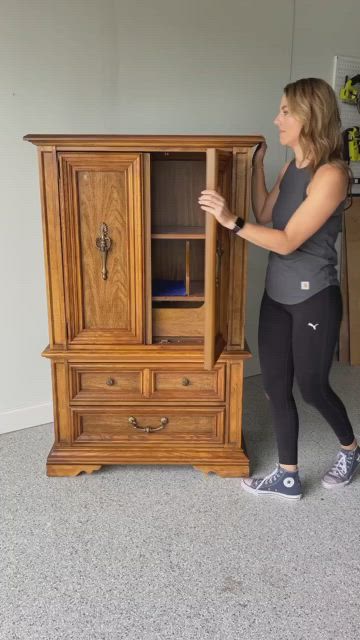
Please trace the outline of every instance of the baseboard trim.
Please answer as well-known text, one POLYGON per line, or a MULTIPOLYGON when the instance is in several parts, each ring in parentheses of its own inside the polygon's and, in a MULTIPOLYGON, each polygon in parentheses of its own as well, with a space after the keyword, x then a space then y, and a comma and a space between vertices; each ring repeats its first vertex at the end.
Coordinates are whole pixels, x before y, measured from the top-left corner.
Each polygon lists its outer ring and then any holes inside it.
POLYGON ((0 434, 2 434, 25 429, 53 422, 53 404, 48 402, 32 406, 0 412, 0 434))

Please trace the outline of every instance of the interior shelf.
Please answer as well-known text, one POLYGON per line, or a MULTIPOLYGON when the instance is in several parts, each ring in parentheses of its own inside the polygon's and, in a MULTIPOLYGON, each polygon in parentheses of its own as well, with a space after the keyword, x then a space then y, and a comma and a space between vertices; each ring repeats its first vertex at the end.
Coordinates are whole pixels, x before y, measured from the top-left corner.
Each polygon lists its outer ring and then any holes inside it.
POLYGON ((167 239, 165 240, 174 239, 205 239, 205 231, 204 227, 194 227, 186 226, 188 227, 176 226, 169 226, 165 227, 164 226, 160 227, 154 227, 151 235, 152 239, 167 239))
POLYGON ((157 281, 153 281, 153 290, 157 293, 151 297, 153 301, 171 301, 194 302, 199 302, 204 301, 204 281, 191 281, 190 286, 190 292, 186 294, 186 286, 184 281, 155 280, 157 281), (163 291, 161 295, 156 295, 162 289, 163 291))

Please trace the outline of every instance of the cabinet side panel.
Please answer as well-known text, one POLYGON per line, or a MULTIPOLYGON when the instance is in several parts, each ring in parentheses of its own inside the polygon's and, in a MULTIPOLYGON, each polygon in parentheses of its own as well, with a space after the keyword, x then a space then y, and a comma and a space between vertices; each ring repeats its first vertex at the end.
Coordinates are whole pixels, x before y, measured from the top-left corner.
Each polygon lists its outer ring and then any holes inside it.
POLYGON ((41 199, 42 221, 47 294, 49 334, 50 346, 59 345, 66 345, 66 332, 64 296, 63 267, 61 245, 61 233, 58 198, 57 166, 54 154, 50 151, 43 152, 39 149, 38 156, 39 164, 41 199))
POLYGON ((145 340, 146 344, 152 344, 152 266, 151 243, 151 194, 150 153, 145 153, 143 157, 143 178, 142 182, 143 186, 143 225, 145 237, 144 238, 144 273, 145 295, 144 305, 145 313, 145 340))
POLYGON ((243 394, 243 362, 242 360, 237 363, 229 363, 227 370, 228 406, 228 444, 233 445, 242 446, 242 416, 243 394))
MULTIPOLYGON (((244 326, 245 320, 246 284, 247 270, 247 247, 246 243, 243 239, 232 234, 231 238, 230 255, 230 274, 229 303, 228 350, 245 349, 245 344, 244 326)), ((235 185, 234 194, 234 207, 237 215, 247 219, 250 206, 251 182, 251 150, 244 150, 235 153, 234 172, 234 181, 235 185)))
POLYGON ((71 425, 69 406, 69 399, 68 368, 67 361, 62 362, 52 362, 52 378, 53 398, 54 420, 55 442, 57 444, 70 444, 72 440, 71 425))

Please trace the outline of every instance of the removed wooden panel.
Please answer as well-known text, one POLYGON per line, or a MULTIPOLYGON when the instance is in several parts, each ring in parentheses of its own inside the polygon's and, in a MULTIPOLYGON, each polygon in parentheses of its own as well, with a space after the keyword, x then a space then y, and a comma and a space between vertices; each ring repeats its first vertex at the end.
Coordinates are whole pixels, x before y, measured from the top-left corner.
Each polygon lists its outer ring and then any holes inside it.
POLYGON ((351 365, 360 365, 360 198, 354 198, 352 206, 345 214, 346 239, 347 251, 347 264, 348 286, 349 308, 350 357, 350 361, 351 365))

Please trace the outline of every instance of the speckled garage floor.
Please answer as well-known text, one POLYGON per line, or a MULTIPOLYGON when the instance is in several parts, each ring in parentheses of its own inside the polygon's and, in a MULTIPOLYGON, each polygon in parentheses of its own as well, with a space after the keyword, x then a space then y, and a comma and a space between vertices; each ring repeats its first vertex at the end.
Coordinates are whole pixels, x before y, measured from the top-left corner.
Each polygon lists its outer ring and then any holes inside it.
MULTIPOLYGON (((300 419, 299 463, 305 498, 294 502, 248 494, 240 489, 240 479, 223 479, 215 475, 207 476, 187 466, 105 466, 98 472, 73 478, 47 478, 44 464, 53 440, 51 424, 2 435, 0 439, 1 510, 0 640, 290 640, 328 640, 358 637, 360 622, 359 604, 360 584, 359 558, 360 536, 360 475, 346 488, 333 492, 321 487, 320 477, 335 457, 339 445, 331 429, 312 407, 305 405, 295 387, 300 419)), ((270 473, 277 458, 268 405, 262 389, 260 375, 245 379, 244 430, 254 476, 270 473)), ((331 384, 345 403, 356 434, 360 434, 360 369, 334 363, 331 384)))

